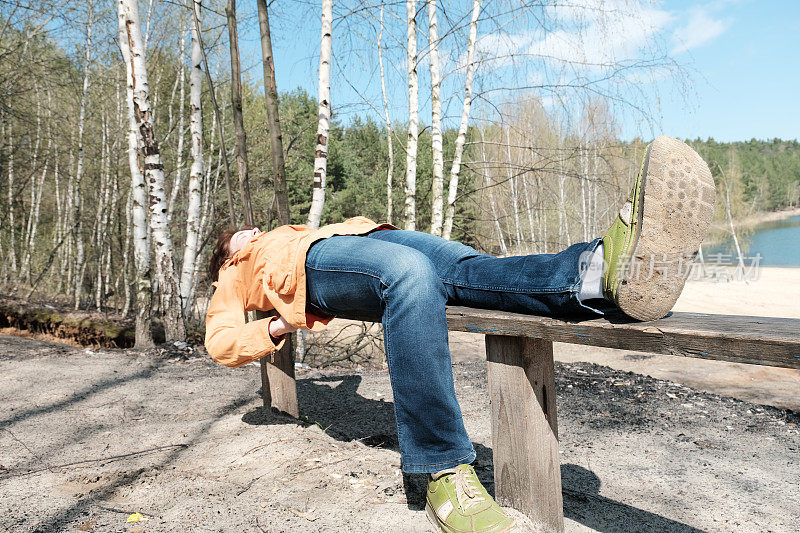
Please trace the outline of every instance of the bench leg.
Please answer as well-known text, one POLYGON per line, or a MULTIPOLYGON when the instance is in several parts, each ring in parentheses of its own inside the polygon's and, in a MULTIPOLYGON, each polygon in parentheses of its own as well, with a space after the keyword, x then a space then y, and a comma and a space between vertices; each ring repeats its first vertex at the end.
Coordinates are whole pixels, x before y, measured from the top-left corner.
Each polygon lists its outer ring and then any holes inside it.
POLYGON ((491 404, 492 442, 494 461, 495 497, 499 504, 509 506, 526 514, 532 519, 560 532, 564 530, 563 509, 558 441, 552 341, 546 340, 494 335, 486 335, 488 383, 491 404))
POLYGON ((260 359, 261 369, 262 389, 264 404, 266 408, 272 407, 289 414, 295 418, 299 417, 299 412, 296 389, 293 342, 294 335, 289 335, 281 350, 275 352, 274 364, 269 362, 269 356, 260 359))

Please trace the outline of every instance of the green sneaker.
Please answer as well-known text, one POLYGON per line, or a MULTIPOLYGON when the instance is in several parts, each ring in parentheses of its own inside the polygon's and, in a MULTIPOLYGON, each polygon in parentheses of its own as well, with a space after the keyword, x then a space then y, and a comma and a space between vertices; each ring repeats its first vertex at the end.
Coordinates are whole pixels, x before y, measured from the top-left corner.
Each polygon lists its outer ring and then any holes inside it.
POLYGON ((514 524, 514 520, 508 517, 480 483, 471 465, 464 464, 434 474, 428 484, 426 499, 426 513, 429 519, 439 531, 447 533, 499 533, 509 531, 514 524))
POLYGON ((714 214, 715 185, 707 164, 691 147, 676 139, 660 136, 647 147, 640 172, 629 197, 613 224, 603 237, 604 257, 603 293, 605 298, 613 302, 626 314, 636 319, 646 321, 662 318, 670 311, 678 298, 691 269, 691 262, 705 236, 714 214))

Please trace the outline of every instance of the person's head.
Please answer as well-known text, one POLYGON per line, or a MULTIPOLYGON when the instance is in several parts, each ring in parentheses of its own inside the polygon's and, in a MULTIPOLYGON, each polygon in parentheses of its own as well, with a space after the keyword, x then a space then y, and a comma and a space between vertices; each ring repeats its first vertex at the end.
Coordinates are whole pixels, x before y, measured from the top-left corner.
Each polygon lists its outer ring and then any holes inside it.
POLYGON ((217 281, 220 269, 225 262, 235 253, 239 250, 252 238, 262 233, 257 227, 247 225, 236 229, 229 229, 222 232, 218 237, 217 242, 214 248, 209 262, 208 271, 211 281, 217 281))

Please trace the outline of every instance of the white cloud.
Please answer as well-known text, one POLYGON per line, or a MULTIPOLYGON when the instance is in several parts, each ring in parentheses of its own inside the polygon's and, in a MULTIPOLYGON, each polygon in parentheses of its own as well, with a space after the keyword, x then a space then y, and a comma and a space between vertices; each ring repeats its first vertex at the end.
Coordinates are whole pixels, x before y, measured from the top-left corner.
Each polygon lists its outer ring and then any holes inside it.
MULTIPOLYGON (((531 44, 528 52, 561 61, 596 66, 609 65, 619 61, 635 59, 641 49, 647 46, 652 37, 661 32, 673 20, 673 15, 664 10, 644 7, 637 3, 632 3, 621 1, 602 3, 597 7, 585 11, 583 17, 569 28, 549 33, 546 37, 531 44)), ((569 14, 559 13, 560 18, 574 19, 578 14, 570 12, 569 14)))
MULTIPOLYGON (((497 69, 512 64, 514 57, 526 51, 525 50, 535 38, 532 32, 511 33, 503 32, 492 32, 494 33, 479 34, 476 41, 475 60, 480 63, 482 69, 497 69)), ((463 50, 455 64, 455 69, 462 69, 466 67, 467 57, 467 52, 463 50)))
POLYGON ((704 9, 697 8, 690 11, 690 19, 685 25, 676 29, 673 34, 673 38, 675 45, 671 53, 676 55, 698 47, 711 41, 721 35, 729 27, 729 22, 724 20, 715 19, 708 15, 704 9))
MULTIPOLYGON (((511 65, 516 57, 528 55, 538 56, 548 60, 583 65, 588 68, 610 65, 618 61, 637 58, 640 50, 648 44, 652 37, 662 31, 673 20, 673 16, 665 10, 643 7, 641 3, 627 0, 586 0, 579 7, 563 3, 549 9, 548 18, 562 29, 544 32, 541 27, 515 33, 495 32, 479 35, 476 48, 476 59, 482 63, 481 68, 493 70, 511 65)), ((466 52, 462 52, 456 64, 456 68, 464 68, 466 61, 466 52)))
MULTIPOLYGON (((547 7, 542 24, 529 29, 514 27, 512 31, 497 31, 479 34, 476 49, 476 57, 482 71, 496 71, 511 67, 524 65, 534 57, 538 57, 554 66, 558 64, 566 71, 579 75, 602 72, 628 62, 664 57, 671 48, 670 55, 676 55, 709 42, 725 32, 729 26, 729 22, 713 15, 720 8, 716 3, 680 11, 670 11, 646 0, 582 0, 574 2, 567 1, 547 7)), ((653 82, 670 75, 670 69, 664 68, 654 76, 640 76, 639 81, 653 82)), ((466 61, 466 51, 452 57, 452 67, 459 70, 464 68, 466 61)))

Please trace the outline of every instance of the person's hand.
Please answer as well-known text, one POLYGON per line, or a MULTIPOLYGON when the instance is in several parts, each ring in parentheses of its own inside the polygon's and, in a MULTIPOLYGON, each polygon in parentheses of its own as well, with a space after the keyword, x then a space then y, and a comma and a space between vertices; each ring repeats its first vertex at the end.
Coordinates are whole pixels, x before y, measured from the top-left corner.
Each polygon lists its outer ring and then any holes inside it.
POLYGON ((278 338, 282 336, 287 333, 290 333, 296 331, 296 328, 290 325, 284 318, 279 316, 277 319, 270 321, 269 326, 269 332, 272 337, 278 338))

